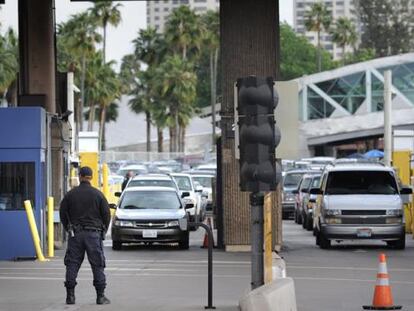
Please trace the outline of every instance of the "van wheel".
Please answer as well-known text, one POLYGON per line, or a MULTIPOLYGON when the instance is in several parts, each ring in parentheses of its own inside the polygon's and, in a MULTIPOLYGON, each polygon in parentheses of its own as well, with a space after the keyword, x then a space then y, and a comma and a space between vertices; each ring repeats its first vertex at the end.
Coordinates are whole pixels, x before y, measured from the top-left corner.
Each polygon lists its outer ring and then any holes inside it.
POLYGON ((180 238, 179 244, 179 248, 182 250, 188 250, 189 248, 189 232, 187 232, 189 231, 185 232, 181 239, 180 238))
POLYGON ((403 234, 401 238, 399 240, 391 241, 387 241, 387 245, 392 248, 400 250, 404 250, 405 248, 405 234, 403 234))
POLYGON ((300 213, 296 212, 297 218, 297 222, 299 225, 302 224, 303 220, 302 219, 302 215, 300 213))
POLYGON ((118 241, 112 241, 112 249, 115 250, 121 250, 122 248, 122 242, 118 241))
POLYGON ((321 249, 329 249, 331 246, 331 241, 325 237, 325 235, 321 232, 319 232, 317 236, 318 241, 319 239, 319 244, 318 244, 321 249))
POLYGON ((306 214, 302 214, 302 218, 301 216, 302 220, 302 225, 303 229, 306 229, 307 218, 306 214))
POLYGON ((313 218, 312 218, 308 216, 306 219, 305 229, 308 231, 312 231, 313 227, 313 218))

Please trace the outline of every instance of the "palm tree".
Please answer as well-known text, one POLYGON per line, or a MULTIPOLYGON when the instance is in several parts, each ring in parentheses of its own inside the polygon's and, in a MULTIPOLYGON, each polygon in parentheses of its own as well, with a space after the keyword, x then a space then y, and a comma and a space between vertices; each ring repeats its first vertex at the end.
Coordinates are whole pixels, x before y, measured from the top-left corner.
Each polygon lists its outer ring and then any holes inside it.
POLYGON ((196 55, 200 49, 200 43, 201 33, 199 25, 199 17, 187 6, 181 6, 173 11, 169 16, 165 26, 165 37, 169 46, 171 46, 175 54, 181 54, 183 60, 188 58, 189 54, 196 55))
POLYGON ((167 49, 165 41, 161 35, 157 32, 155 28, 148 27, 150 28, 139 30, 137 38, 132 41, 134 46, 134 53, 136 58, 141 61, 145 63, 150 67, 156 66, 161 62, 165 55, 167 49))
POLYGON ((197 77, 193 69, 193 65, 187 61, 182 59, 177 55, 172 56, 167 56, 165 60, 157 69, 155 74, 155 78, 158 84, 158 92, 168 104, 168 113, 166 122, 169 126, 170 138, 170 152, 183 152, 185 148, 185 144, 183 138, 185 135, 185 129, 188 124, 190 118, 194 111, 194 103, 196 96, 197 77))
POLYGON ((112 1, 103 1, 95 3, 93 8, 90 9, 91 15, 96 19, 98 23, 103 29, 103 59, 106 63, 106 49, 107 27, 109 24, 115 27, 118 26, 122 19, 119 9, 123 5, 119 4, 113 4, 112 1))
MULTIPOLYGON (((79 130, 83 131, 83 122, 82 113, 85 102, 85 84, 87 60, 95 51, 95 44, 101 42, 101 38, 100 34, 96 32, 96 22, 88 13, 85 12, 74 15, 72 15, 70 20, 58 26, 58 38, 64 42, 61 46, 63 46, 67 49, 66 53, 80 60, 81 64, 81 99, 78 103, 76 109, 77 110, 76 117, 79 130)), ((93 130, 90 126, 87 130, 93 130)), ((90 119, 94 120, 93 114, 90 119)))
POLYGON ((220 23, 219 16, 218 12, 213 11, 209 11, 201 16, 201 22, 203 37, 202 41, 203 43, 203 48, 209 51, 210 67, 210 85, 212 117, 212 145, 214 149, 216 135, 216 113, 215 109, 217 94, 217 85, 218 65, 218 61, 220 42, 219 34, 220 30, 220 23))
POLYGON ((345 63, 345 52, 346 46, 350 45, 354 47, 358 39, 358 37, 355 26, 350 19, 344 17, 340 17, 336 22, 334 27, 331 31, 332 41, 339 45, 342 49, 342 59, 344 65, 345 63))
POLYGON ((0 94, 2 98, 6 97, 10 103, 15 104, 16 98, 16 83, 18 68, 18 42, 17 36, 13 29, 9 28, 4 36, 0 36, 0 94))
POLYGON ((95 53, 89 62, 87 79, 88 93, 88 102, 92 103, 94 104, 90 104, 90 109, 95 109, 95 104, 99 109, 99 145, 101 146, 101 150, 105 150, 105 142, 104 138, 105 132, 105 126, 107 119, 107 109, 114 105, 114 101, 120 98, 121 92, 120 93, 121 87, 120 80, 112 67, 114 62, 105 63, 101 53, 95 53))
POLYGON ((321 64, 321 32, 325 32, 328 31, 332 20, 331 13, 327 8, 325 4, 321 2, 316 3, 312 4, 310 10, 305 13, 305 26, 308 31, 312 31, 317 32, 317 37, 318 57, 317 61, 318 67, 318 71, 322 71, 321 64))

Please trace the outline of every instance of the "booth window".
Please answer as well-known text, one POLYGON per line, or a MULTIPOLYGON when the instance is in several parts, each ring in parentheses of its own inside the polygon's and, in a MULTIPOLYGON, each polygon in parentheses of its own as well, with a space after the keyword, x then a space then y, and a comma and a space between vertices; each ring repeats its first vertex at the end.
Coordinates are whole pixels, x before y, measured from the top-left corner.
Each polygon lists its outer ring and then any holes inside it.
POLYGON ((34 202, 35 196, 35 166, 34 162, 0 162, 0 211, 17 210, 24 210, 24 201, 27 200, 34 202))

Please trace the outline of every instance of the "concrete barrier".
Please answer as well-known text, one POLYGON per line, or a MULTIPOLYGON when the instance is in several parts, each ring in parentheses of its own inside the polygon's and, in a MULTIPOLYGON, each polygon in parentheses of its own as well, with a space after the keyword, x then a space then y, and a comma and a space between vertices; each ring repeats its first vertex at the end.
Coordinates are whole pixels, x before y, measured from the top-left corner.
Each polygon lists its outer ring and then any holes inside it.
POLYGON ((241 311, 297 311, 294 284, 293 279, 289 278, 280 278, 266 285, 260 287, 252 291, 239 301, 239 306, 241 311))

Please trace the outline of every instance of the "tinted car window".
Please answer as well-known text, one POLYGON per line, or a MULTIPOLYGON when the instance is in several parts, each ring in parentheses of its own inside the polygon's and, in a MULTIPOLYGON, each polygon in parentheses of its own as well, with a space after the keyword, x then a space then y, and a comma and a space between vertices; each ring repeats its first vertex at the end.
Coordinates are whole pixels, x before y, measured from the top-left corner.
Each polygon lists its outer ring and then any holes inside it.
POLYGON ((206 176, 200 177, 201 176, 197 177, 193 176, 193 181, 197 182, 202 186, 208 188, 212 188, 212 177, 204 177, 206 176))
POLYGON ((303 180, 301 184, 300 189, 308 189, 310 185, 311 181, 311 178, 307 178, 303 179, 303 180))
POLYGON ((286 174, 284 179, 283 186, 286 187, 297 187, 299 184, 303 175, 302 173, 293 173, 291 174, 286 174))
POLYGON ((398 193, 397 185, 394 177, 390 172, 382 171, 339 171, 335 172, 330 172, 328 177, 326 189, 326 194, 374 194, 393 195, 398 193))
POLYGON ((320 184, 321 177, 319 176, 315 177, 314 177, 312 181, 312 185, 311 188, 317 188, 321 185, 320 184))
POLYGON ((178 209, 182 206, 176 193, 171 191, 129 191, 125 192, 121 202, 119 208, 124 209, 178 209))
POLYGON ((170 180, 133 180, 128 183, 128 187, 138 187, 153 186, 166 187, 171 188, 175 188, 175 187, 174 183, 170 180))

